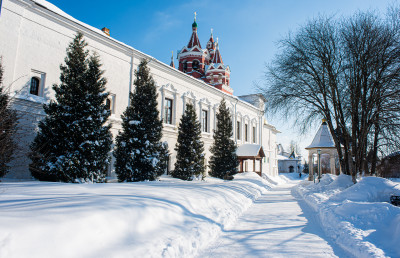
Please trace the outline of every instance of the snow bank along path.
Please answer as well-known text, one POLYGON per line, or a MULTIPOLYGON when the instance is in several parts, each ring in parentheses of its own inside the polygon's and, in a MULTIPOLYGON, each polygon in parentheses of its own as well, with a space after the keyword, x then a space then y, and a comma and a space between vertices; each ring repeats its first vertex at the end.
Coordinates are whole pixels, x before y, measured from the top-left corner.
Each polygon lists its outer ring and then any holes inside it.
POLYGON ((223 229, 231 224, 261 195, 271 188, 273 180, 264 180, 254 173, 238 174, 232 182, 209 178, 204 182, 186 182, 166 177, 157 182, 126 183, 116 184, 73 184, 38 182, 0 182, 0 257, 192 257, 201 249, 207 246, 216 239, 223 229))
POLYGON ((327 235, 341 247, 356 257, 400 257, 400 208, 392 205, 388 203, 391 195, 400 195, 400 183, 395 183, 382 178, 372 177, 366 177, 361 179, 357 184, 353 184, 350 176, 343 175, 337 176, 326 174, 322 178, 320 183, 316 184, 309 182, 303 182, 293 189, 293 192, 302 196, 306 202, 315 212, 327 235))
POLYGON ((312 217, 311 213, 305 215, 299 205, 297 200, 291 195, 291 187, 295 184, 285 184, 280 186, 275 187, 270 191, 265 193, 259 198, 255 202, 237 221, 234 225, 226 228, 220 237, 209 247, 205 249, 203 253, 200 253, 199 257, 337 257, 329 243, 319 236, 324 235, 324 233, 314 221, 310 221, 306 218, 312 217))

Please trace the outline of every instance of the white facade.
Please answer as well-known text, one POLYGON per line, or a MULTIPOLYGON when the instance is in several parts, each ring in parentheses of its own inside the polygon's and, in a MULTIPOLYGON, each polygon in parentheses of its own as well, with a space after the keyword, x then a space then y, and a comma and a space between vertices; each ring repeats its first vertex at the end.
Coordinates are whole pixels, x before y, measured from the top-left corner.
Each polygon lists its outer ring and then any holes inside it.
MULTIPOLYGON (((202 135, 205 146, 206 162, 210 157, 209 150, 213 141, 212 133, 216 126, 215 115, 220 102, 224 97, 232 113, 234 133, 234 138, 238 144, 251 143, 263 145, 267 157, 263 166, 263 173, 272 175, 277 174, 276 152, 275 147, 276 129, 267 123, 264 117, 264 103, 255 94, 253 100, 246 96, 244 101, 237 97, 229 95, 203 82, 181 72, 143 53, 108 36, 101 31, 74 19, 44 0, 3 0, 0 17, 0 53, 4 68, 4 85, 9 88, 14 100, 14 108, 24 112, 21 121, 24 135, 19 141, 22 148, 17 158, 13 163, 13 168, 9 176, 27 178, 29 174, 28 168, 29 160, 26 155, 30 141, 34 138, 36 125, 44 115, 42 104, 47 102, 55 96, 51 85, 59 83, 60 71, 59 67, 64 61, 67 47, 78 31, 82 32, 91 52, 95 51, 100 57, 104 74, 108 81, 107 88, 111 95, 112 114, 110 120, 112 124, 112 132, 115 137, 121 126, 121 121, 120 117, 129 103, 129 92, 133 91, 134 72, 143 57, 150 60, 149 67, 158 87, 158 99, 160 115, 164 116, 166 102, 172 100, 172 124, 164 124, 163 140, 168 142, 171 154, 170 167, 172 170, 176 155, 174 149, 177 139, 178 125, 184 110, 185 103, 190 102, 194 103, 200 122, 205 110, 207 114, 207 129, 202 135), (32 77, 39 78, 39 96, 30 94, 29 90, 32 77), (244 135, 246 125, 248 136, 244 135)), ((113 170, 108 175, 113 176, 113 170)))

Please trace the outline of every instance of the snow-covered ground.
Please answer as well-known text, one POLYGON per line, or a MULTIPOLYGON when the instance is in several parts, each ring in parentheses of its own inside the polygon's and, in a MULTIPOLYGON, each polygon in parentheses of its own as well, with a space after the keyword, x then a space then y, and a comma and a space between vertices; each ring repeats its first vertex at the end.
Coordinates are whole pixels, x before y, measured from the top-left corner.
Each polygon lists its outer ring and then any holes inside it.
MULTIPOLYGON (((252 257, 256 258, 261 257, 285 258, 290 257, 303 258, 316 257, 348 257, 348 254, 339 249, 333 242, 328 240, 323 230, 315 221, 315 217, 312 210, 305 205, 303 200, 299 200, 292 196, 291 189, 295 183, 288 180, 288 183, 274 187, 269 191, 260 196, 250 208, 232 225, 224 229, 220 237, 216 240, 208 247, 202 250, 198 257, 227 257, 231 258, 252 257)), ((286 174, 288 177, 292 174, 286 174)))
POLYGON ((330 175, 324 175, 320 183, 316 184, 306 181, 300 183, 297 187, 293 188, 293 194, 302 196, 306 202, 317 214, 322 227, 327 235, 335 241, 342 248, 356 257, 400 257, 400 207, 393 206, 389 202, 391 195, 400 195, 400 183, 393 182, 382 178, 372 177, 366 177, 361 179, 357 184, 353 184, 350 177, 345 175, 336 176, 330 175))
POLYGON ((298 174, 285 174, 277 178, 260 177, 253 173, 235 175, 233 182, 211 178, 201 181, 187 182, 163 176, 158 182, 94 184, 76 184, 8 181, 0 183, 0 257, 192 257, 197 255, 219 257, 264 256, 268 257, 331 256, 347 257, 352 255, 356 257, 400 257, 400 208, 388 204, 390 194, 400 195, 400 183, 373 177, 364 178, 354 186, 348 176, 325 175, 319 184, 298 179, 298 174), (290 192, 289 188, 298 183, 290 192))
POLYGON ((227 181, 211 178, 201 181, 187 182, 166 177, 157 182, 94 184, 75 184, 36 182, 0 182, 0 257, 170 257, 185 257, 192 256, 216 239, 223 229, 233 223, 261 195, 282 179, 262 179, 254 173, 243 173, 235 176, 235 180, 227 181))

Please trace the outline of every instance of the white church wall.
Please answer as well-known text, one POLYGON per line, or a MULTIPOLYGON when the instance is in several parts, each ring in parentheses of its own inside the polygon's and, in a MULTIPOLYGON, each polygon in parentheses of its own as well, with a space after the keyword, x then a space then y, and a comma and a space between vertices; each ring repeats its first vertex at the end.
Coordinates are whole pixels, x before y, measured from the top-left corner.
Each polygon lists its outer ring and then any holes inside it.
MULTIPOLYGON (((176 156, 174 149, 177 138, 179 121, 184 111, 185 103, 193 102, 200 122, 203 110, 208 110, 208 123, 207 132, 202 132, 202 138, 204 142, 206 161, 208 162, 211 154, 209 150, 213 141, 212 135, 215 128, 215 115, 220 102, 224 97, 233 115, 234 138, 238 145, 252 142, 253 126, 256 126, 256 144, 263 144, 266 155, 275 144, 275 138, 271 136, 271 128, 263 126, 263 111, 256 107, 233 96, 227 94, 205 83, 166 65, 161 62, 107 36, 97 30, 61 16, 53 12, 39 6, 28 0, 4 0, 0 18, 0 35, 5 36, 8 40, 0 40, 0 54, 3 58, 5 85, 12 84, 11 92, 18 92, 15 102, 16 109, 28 109, 35 121, 30 121, 32 127, 28 126, 30 133, 24 132, 24 147, 26 152, 28 143, 34 138, 36 124, 43 116, 42 104, 55 97, 51 85, 59 83, 60 70, 59 66, 64 63, 66 48, 78 31, 82 31, 91 53, 96 52, 100 58, 104 75, 107 79, 107 90, 113 94, 114 114, 109 118, 112 125, 112 132, 115 138, 121 127, 121 116, 129 102, 129 92, 133 90, 134 72, 143 57, 150 60, 149 67, 158 88, 158 102, 161 118, 163 114, 163 105, 166 97, 173 99, 173 124, 164 124, 163 140, 168 142, 171 155, 170 170, 175 162, 176 156), (33 74, 40 76, 42 85, 40 97, 29 94, 30 80, 33 74), (237 138, 236 121, 241 121, 240 139, 237 138), (248 140, 246 143, 244 133, 246 122, 248 126, 248 140)), ((19 161, 20 168, 14 170, 14 174, 27 175, 27 169, 29 161, 25 158, 19 161)), ((263 172, 270 174, 274 172, 273 161, 274 156, 269 153, 270 163, 267 167, 263 162, 263 172)))

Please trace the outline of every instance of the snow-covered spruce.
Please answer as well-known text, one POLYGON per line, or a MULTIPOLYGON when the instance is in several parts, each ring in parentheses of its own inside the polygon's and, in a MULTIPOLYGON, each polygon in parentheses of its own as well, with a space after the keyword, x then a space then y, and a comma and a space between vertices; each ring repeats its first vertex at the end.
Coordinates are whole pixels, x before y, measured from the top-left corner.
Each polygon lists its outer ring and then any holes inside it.
POLYGON ((228 108, 226 106, 225 100, 223 99, 220 104, 218 111, 216 115, 217 123, 216 129, 214 133, 214 142, 210 150, 212 154, 210 161, 210 173, 212 176, 220 178, 233 179, 233 175, 237 173, 237 169, 239 162, 237 157, 236 152, 237 147, 235 143, 231 138, 233 134, 232 122, 228 108))
POLYGON ((2 83, 3 75, 2 61, 0 57, 0 177, 4 176, 8 172, 9 168, 6 164, 11 161, 11 159, 16 147, 15 141, 13 139, 14 134, 15 136, 17 121, 17 117, 16 112, 11 109, 9 105, 10 100, 8 94, 6 93, 2 83))
POLYGON ((83 34, 78 33, 67 49, 67 56, 65 60, 65 65, 60 65, 61 73, 60 77, 61 85, 53 85, 56 101, 52 101, 47 105, 43 105, 46 116, 39 124, 39 131, 32 144, 30 157, 32 161, 30 168, 32 175, 38 179, 54 181, 59 180, 66 182, 78 182, 87 181, 104 182, 109 161, 109 153, 112 141, 110 130, 110 125, 105 125, 110 113, 105 104, 108 95, 105 91, 106 79, 102 77, 103 71, 99 69, 101 65, 96 54, 90 56, 85 48, 87 44, 83 38, 83 34))
POLYGON ((173 177, 179 178, 185 180, 193 180, 194 177, 202 177, 205 171, 204 160, 204 145, 201 139, 201 129, 200 122, 198 121, 196 113, 192 104, 187 104, 185 112, 180 121, 179 125, 178 138, 177 143, 175 149, 177 152, 177 158, 174 171, 171 173, 173 177))
POLYGON ((135 92, 130 94, 130 104, 122 115, 122 131, 120 131, 116 139, 116 147, 114 154, 116 159, 115 166, 116 171, 119 181, 136 182, 134 181, 154 180, 164 172, 166 168, 168 156, 168 146, 160 141, 162 136, 162 123, 159 118, 159 112, 157 108, 157 95, 155 83, 150 73, 147 60, 142 60, 135 73, 136 77, 134 84, 135 88, 135 92))

